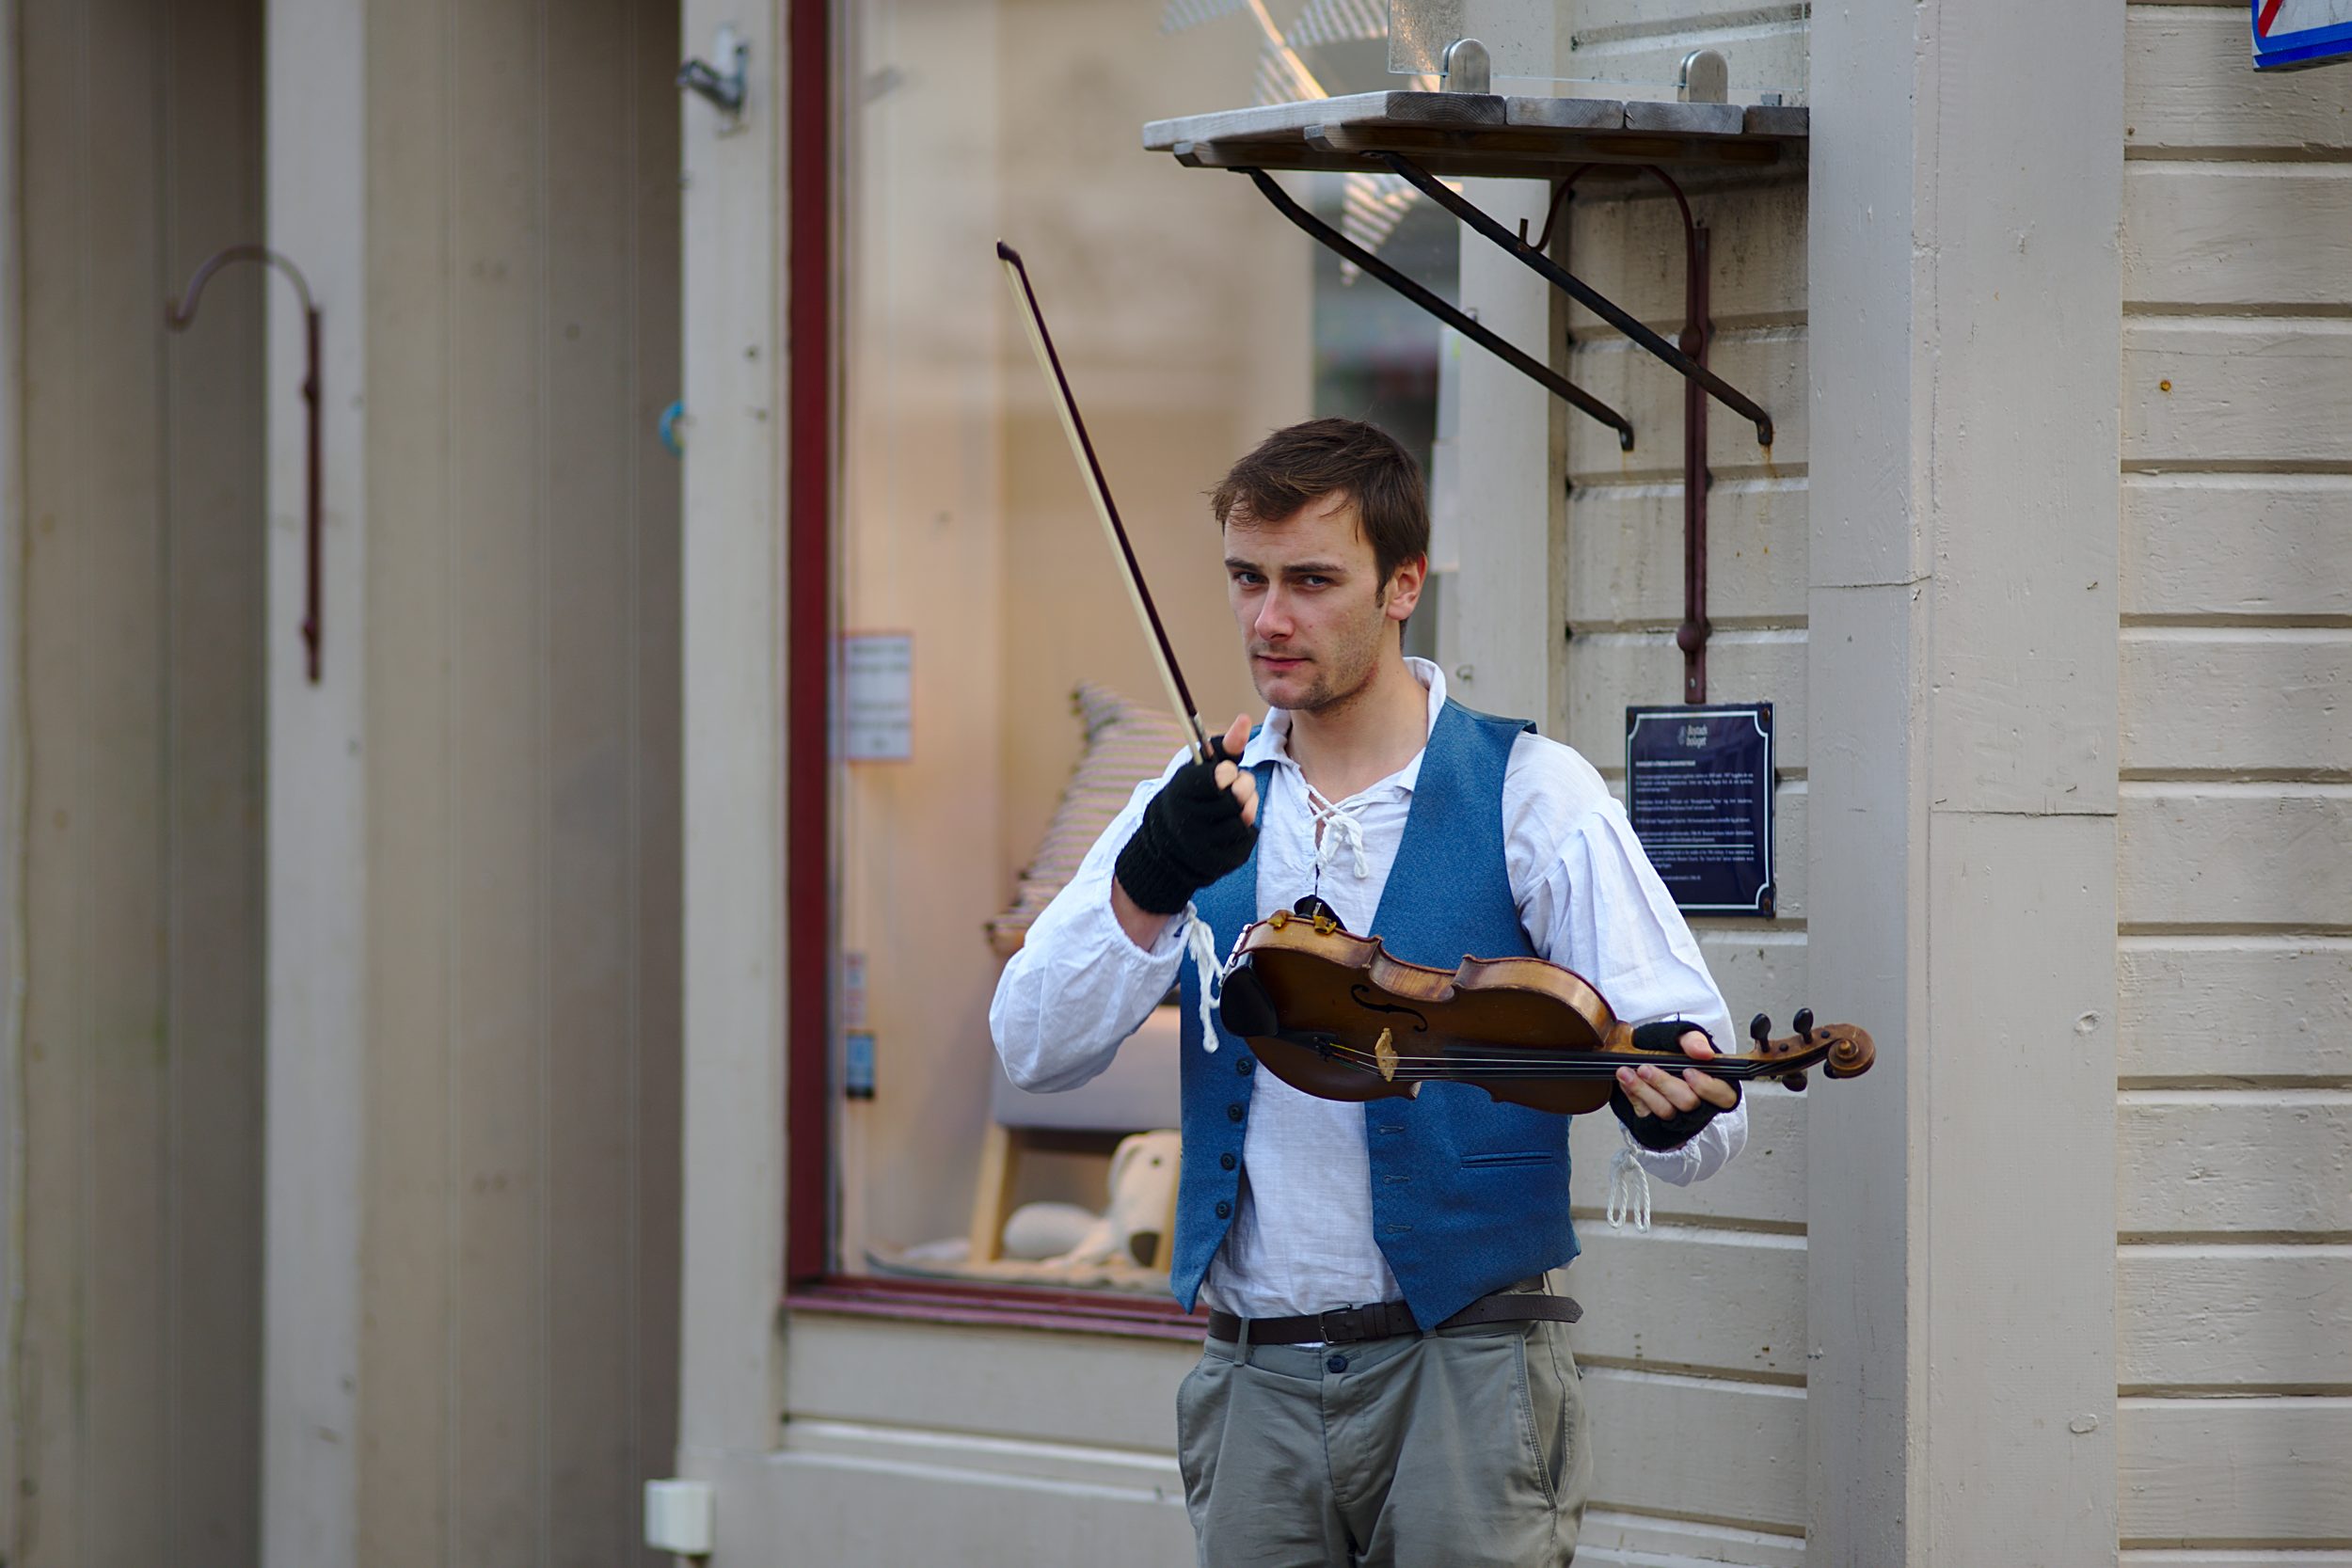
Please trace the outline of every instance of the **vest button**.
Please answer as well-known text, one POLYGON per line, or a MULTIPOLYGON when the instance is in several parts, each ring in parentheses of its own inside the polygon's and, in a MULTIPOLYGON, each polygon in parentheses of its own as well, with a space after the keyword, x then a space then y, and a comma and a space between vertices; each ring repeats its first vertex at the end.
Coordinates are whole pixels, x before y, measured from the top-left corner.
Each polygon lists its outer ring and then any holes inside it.
POLYGON ((1253 1071, 1254 1066, 1253 1060, 1246 1055, 1236 1059, 1235 1069, 1238 1075, 1248 1076, 1253 1071))
POLYGON ((1222 1219, 1230 1217, 1232 1211, 1232 1206, 1229 1201, 1221 1200, 1215 1205, 1215 1211, 1216 1217, 1222 1219))
POLYGON ((1229 1105, 1228 1110, 1229 1120, 1235 1123, 1241 1123, 1246 1117, 1246 1109, 1244 1104, 1240 1102, 1235 1102, 1229 1105))
POLYGON ((1232 1171, 1237 1168, 1238 1162, 1234 1154, 1228 1152, 1220 1156, 1220 1166, 1223 1170, 1232 1171))

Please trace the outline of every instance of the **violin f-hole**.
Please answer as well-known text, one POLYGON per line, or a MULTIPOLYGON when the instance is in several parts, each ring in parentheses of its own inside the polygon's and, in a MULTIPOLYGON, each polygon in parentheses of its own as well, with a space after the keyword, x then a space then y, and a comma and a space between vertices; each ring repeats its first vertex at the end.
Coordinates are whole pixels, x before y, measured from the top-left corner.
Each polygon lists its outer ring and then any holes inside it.
POLYGON ((1371 988, 1359 983, 1351 987, 1350 995, 1353 1002, 1364 1010, 1388 1015, 1400 1015, 1412 1019, 1415 1032, 1427 1033, 1429 1026, 1426 1017, 1412 1007, 1399 1005, 1386 1004, 1371 1000, 1371 988))

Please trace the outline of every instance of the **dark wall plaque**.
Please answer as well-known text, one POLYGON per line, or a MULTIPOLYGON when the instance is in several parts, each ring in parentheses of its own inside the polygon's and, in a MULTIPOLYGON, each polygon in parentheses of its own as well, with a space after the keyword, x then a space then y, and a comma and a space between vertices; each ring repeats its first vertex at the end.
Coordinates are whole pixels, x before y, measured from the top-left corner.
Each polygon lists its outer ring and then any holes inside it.
POLYGON ((1664 884, 1684 912, 1773 916, 1776 897, 1772 860, 1772 708, 1769 703, 1737 705, 1629 707, 1627 711, 1627 804, 1631 825, 1664 884))

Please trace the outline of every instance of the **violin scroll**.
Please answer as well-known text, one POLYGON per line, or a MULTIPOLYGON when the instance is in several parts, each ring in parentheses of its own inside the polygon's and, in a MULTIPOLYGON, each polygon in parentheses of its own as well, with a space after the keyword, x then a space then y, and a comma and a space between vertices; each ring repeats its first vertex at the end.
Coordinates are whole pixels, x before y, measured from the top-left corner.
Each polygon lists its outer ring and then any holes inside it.
POLYGON ((1868 1070, 1875 1059, 1874 1043, 1867 1031, 1852 1025, 1828 1025, 1814 1032, 1818 1039, 1830 1042, 1830 1053, 1824 1064, 1825 1074, 1834 1079, 1851 1078, 1868 1070))
MULTIPOLYGON (((1751 1020, 1748 1032, 1757 1056, 1770 1058, 1790 1056, 1801 1053, 1816 1055, 1827 1076, 1833 1079, 1853 1078, 1868 1070, 1875 1061, 1875 1046, 1867 1031, 1852 1024, 1816 1025, 1811 1008, 1803 1008, 1792 1019, 1793 1035, 1776 1039, 1771 1036, 1771 1020, 1760 1012, 1751 1020)), ((1806 1087, 1806 1072, 1799 1069, 1775 1075, 1791 1090, 1801 1092, 1806 1087)))

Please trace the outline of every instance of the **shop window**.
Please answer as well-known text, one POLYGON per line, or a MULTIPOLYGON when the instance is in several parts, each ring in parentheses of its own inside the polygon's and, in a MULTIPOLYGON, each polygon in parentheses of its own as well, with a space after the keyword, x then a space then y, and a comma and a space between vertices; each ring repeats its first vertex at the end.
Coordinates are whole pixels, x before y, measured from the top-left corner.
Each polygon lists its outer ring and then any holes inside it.
MULTIPOLYGON (((987 1031, 988 1005, 1005 958, 1137 780, 1166 766, 1179 736, 993 256, 1000 236, 1022 249, 1113 489, 1192 688, 1213 723, 1254 711, 1204 495, 1236 455, 1278 425, 1321 412, 1375 418, 1426 456, 1439 433, 1438 330, 1369 279, 1350 280, 1238 178, 1184 168, 1138 146, 1143 120, 1251 101, 1261 42, 1249 21, 1162 33, 1162 0, 881 0, 843 10, 837 333, 839 362, 834 756, 830 765, 835 945, 831 1001, 829 1296, 950 1314, 990 1291, 1030 1306, 1092 1299, 1140 1320, 1169 1310, 1159 1239, 1177 1157, 1174 1021, 1156 1015, 1102 1080, 1065 1096, 1025 1096, 1002 1079, 987 1031)), ((1442 217, 1405 209, 1388 252, 1450 294, 1455 247, 1442 217)), ((1348 194, 1337 177, 1297 187, 1337 222, 1348 194)), ((1353 69, 1380 74, 1382 55, 1362 50, 1353 69)))

